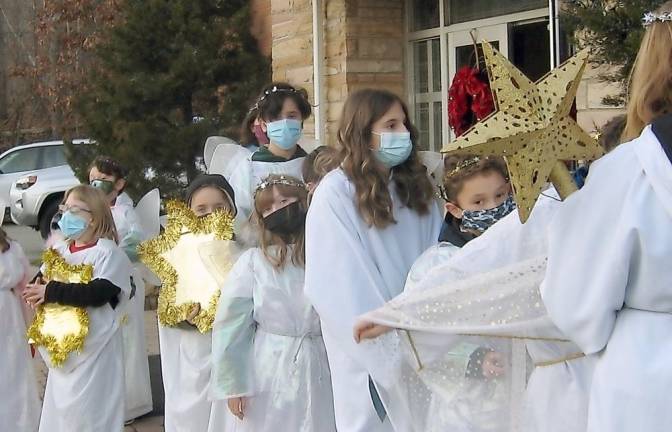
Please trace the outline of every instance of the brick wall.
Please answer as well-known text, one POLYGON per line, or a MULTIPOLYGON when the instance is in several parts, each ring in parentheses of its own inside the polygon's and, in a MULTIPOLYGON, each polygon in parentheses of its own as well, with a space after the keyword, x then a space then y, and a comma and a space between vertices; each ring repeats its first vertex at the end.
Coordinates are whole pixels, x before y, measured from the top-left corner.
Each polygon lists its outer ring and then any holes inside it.
MULTIPOLYGON (((399 94, 404 95, 403 16, 403 0, 323 0, 324 10, 323 22, 324 56, 324 100, 322 104, 322 114, 325 118, 326 144, 333 144, 343 104, 349 93, 364 87, 386 88, 399 94)), ((273 76, 275 80, 284 80, 306 88, 313 97, 313 87, 312 4, 310 0, 271 0, 273 76)), ((311 120, 306 126, 306 135, 313 135, 314 124, 311 120)))

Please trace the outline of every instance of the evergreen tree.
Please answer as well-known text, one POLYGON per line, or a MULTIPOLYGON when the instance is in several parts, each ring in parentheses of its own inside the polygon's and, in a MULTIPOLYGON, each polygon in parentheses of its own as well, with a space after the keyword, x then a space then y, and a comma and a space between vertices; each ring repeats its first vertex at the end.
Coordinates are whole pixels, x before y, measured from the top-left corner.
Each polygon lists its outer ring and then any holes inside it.
POLYGON ((130 170, 128 190, 137 197, 152 187, 159 186, 164 194, 174 195, 200 172, 199 159, 207 136, 218 132, 236 136, 238 127, 250 104, 269 75, 268 61, 260 54, 256 41, 250 33, 249 2, 244 0, 124 0, 120 6, 121 19, 96 51, 99 67, 90 73, 91 87, 80 100, 78 106, 86 128, 96 143, 83 154, 79 145, 75 154, 70 146, 69 156, 80 177, 87 178, 87 168, 93 154, 104 154, 116 158, 130 170))
POLYGON ((642 20, 644 13, 655 10, 664 0, 570 0, 565 2, 561 16, 561 24, 568 34, 574 35, 574 43, 579 46, 588 46, 591 51, 591 61, 597 65, 608 65, 610 70, 599 77, 605 81, 623 83, 622 91, 617 94, 604 98, 603 103, 611 105, 622 105, 625 99, 625 86, 636 57, 644 31, 642 20))

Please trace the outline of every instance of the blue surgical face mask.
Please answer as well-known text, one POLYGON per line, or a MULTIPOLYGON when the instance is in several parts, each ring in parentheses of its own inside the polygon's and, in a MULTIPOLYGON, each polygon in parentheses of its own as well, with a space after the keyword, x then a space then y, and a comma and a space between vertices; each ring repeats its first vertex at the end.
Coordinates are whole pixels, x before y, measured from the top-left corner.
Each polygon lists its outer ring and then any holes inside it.
POLYGON ((387 167, 390 168, 397 166, 405 162, 411 154, 412 148, 412 143, 410 135, 410 132, 389 132, 379 133, 373 132, 373 134, 380 136, 380 145, 378 149, 374 151, 378 160, 387 167))
POLYGON ((475 231, 479 233, 483 233, 490 227, 513 211, 516 207, 516 204, 511 194, 503 203, 496 207, 491 209, 473 211, 465 210, 463 212, 460 229, 463 231, 475 231))
POLYGON ((289 150, 295 146, 302 134, 302 125, 300 121, 293 119, 284 119, 265 124, 267 127, 267 136, 272 143, 284 150, 289 150))
POLYGON ((89 226, 89 222, 81 217, 75 214, 70 211, 66 211, 62 216, 58 223, 59 228, 65 237, 72 240, 76 240, 80 237, 89 226))

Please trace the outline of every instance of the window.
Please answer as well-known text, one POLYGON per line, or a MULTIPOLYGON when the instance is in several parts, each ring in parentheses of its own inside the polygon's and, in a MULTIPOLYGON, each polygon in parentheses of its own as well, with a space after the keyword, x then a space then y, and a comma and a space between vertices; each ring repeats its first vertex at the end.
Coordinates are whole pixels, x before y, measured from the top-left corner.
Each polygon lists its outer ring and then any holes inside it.
POLYGON ((55 145, 53 146, 46 146, 43 148, 42 161, 40 165, 40 169, 50 168, 69 164, 68 163, 65 154, 65 145, 55 145))
POLYGON ((0 160, 0 171, 3 173, 14 173, 39 169, 39 162, 42 149, 41 147, 35 147, 13 151, 0 160))
MULTIPOLYGON (((410 114, 419 134, 419 147, 423 150, 438 151, 452 138, 447 119, 448 89, 454 75, 461 65, 475 64, 476 58, 472 36, 480 40, 488 40, 534 81, 550 69, 550 36, 548 26, 548 0, 407 0, 408 49, 407 54, 407 86, 410 114)), ((479 43, 479 59, 483 61, 482 50, 479 43)))
POLYGON ((548 7, 548 0, 444 0, 445 22, 449 24, 453 24, 493 17, 520 12, 541 8, 548 7))

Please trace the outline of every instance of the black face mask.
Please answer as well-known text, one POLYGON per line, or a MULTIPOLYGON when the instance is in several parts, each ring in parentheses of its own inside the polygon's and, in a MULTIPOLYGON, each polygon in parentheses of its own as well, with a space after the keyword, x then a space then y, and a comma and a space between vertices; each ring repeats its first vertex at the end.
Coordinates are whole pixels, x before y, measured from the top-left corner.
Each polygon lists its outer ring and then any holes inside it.
POLYGON ((304 227, 306 212, 302 207, 300 202, 296 201, 274 212, 263 218, 264 226, 273 233, 282 236, 288 236, 294 234, 304 227))

